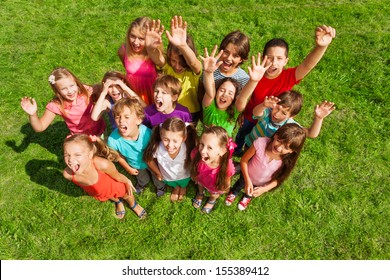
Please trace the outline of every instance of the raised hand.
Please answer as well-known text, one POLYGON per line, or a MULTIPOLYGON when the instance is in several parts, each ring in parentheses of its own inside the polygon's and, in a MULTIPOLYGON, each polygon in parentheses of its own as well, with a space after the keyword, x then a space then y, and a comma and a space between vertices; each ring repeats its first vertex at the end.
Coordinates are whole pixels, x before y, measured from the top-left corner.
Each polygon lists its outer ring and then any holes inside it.
POLYGON ((187 22, 183 20, 181 16, 174 16, 171 20, 171 31, 170 33, 167 29, 166 34, 166 35, 168 39, 171 44, 177 47, 186 45, 188 43, 186 42, 187 36, 187 22))
POLYGON ((162 34, 164 30, 164 26, 162 25, 161 24, 160 20, 152 20, 151 24, 146 26, 145 46, 153 48, 158 48, 162 43, 162 34))
POLYGON ((22 108, 27 114, 32 115, 36 114, 37 110, 37 104, 34 98, 24 97, 21 100, 21 106, 22 108))
POLYGON ((323 25, 318 27, 317 27, 315 31, 315 38, 317 46, 321 46, 324 47, 328 46, 336 35, 336 30, 330 26, 323 25))
POLYGON ((258 53, 257 58, 257 63, 254 56, 252 56, 252 67, 248 67, 248 72, 251 80, 256 82, 260 81, 264 74, 270 66, 272 64, 267 60, 267 56, 266 55, 261 63, 261 55, 262 54, 258 53))
POLYGON ((325 100, 320 105, 316 105, 315 109, 315 113, 316 117, 322 119, 328 116, 336 107, 335 107, 333 102, 329 102, 325 100))
POLYGON ((222 61, 218 61, 221 56, 223 52, 223 50, 222 50, 215 56, 218 47, 219 46, 215 45, 211 54, 211 56, 209 56, 207 48, 204 49, 205 57, 200 56, 200 57, 203 62, 204 73, 205 72, 212 73, 223 63, 222 61))
POLYGON ((264 106, 268 108, 274 108, 279 105, 276 104, 280 101, 280 99, 274 96, 266 96, 264 102, 264 106))

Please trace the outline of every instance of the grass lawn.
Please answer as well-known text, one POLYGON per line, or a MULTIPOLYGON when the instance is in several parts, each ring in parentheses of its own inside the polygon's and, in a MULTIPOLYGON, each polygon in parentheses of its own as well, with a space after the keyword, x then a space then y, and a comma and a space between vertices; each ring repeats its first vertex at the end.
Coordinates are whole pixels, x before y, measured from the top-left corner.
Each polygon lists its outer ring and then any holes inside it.
POLYGON ((162 0, 108 1, 99 0, 83 1, 19 1, 3 0, 0 12, 1 130, 0 153, 0 258, 21 260, 72 259, 138 260, 247 259, 338 259, 390 259, 389 240, 389 162, 390 152, 389 117, 390 7, 385 0, 358 1, 336 0, 322 2, 310 0, 257 1, 253 0, 193 1, 162 0), (129 23, 135 18, 144 15, 160 19, 167 28, 172 15, 182 15, 189 25, 188 29, 199 51, 219 43, 228 32, 239 29, 251 37, 251 55, 261 52, 266 41, 274 37, 283 37, 290 43, 290 67, 298 65, 314 46, 314 28, 325 23, 336 28, 337 35, 319 64, 296 88, 304 94, 304 107, 296 119, 304 126, 310 126, 314 105, 325 99, 335 102, 337 108, 325 121, 319 138, 307 141, 297 166, 290 177, 281 187, 254 200, 246 211, 240 212, 235 205, 226 208, 221 198, 210 215, 204 215, 190 205, 195 193, 195 186, 191 184, 186 198, 182 203, 171 204, 169 194, 157 199, 152 186, 137 199, 147 210, 150 217, 140 222, 128 207, 124 221, 115 219, 113 203, 100 203, 83 193, 81 189, 63 178, 62 142, 68 130, 60 117, 43 133, 34 133, 19 103, 22 96, 36 97, 40 116, 53 95, 46 78, 53 69, 59 66, 67 67, 86 84, 98 83, 108 69, 125 71, 116 53, 124 39, 129 23))

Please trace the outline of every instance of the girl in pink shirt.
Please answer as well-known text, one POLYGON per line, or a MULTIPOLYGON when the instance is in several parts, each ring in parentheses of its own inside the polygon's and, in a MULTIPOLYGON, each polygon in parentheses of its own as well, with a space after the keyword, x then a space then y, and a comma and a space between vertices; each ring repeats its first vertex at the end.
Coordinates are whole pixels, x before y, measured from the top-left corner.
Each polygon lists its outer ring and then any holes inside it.
POLYGON ((202 212, 209 214, 212 210, 217 200, 220 195, 227 192, 230 187, 231 177, 235 174, 235 169, 232 160, 232 154, 234 150, 235 144, 229 136, 224 128, 217 126, 205 127, 200 139, 198 147, 192 151, 191 155, 193 159, 193 164, 191 170, 191 176, 194 182, 198 184, 198 191, 195 198, 193 200, 193 206, 196 208, 200 208, 204 194, 204 188, 210 192, 210 197, 202 209, 202 212))
POLYGON ((79 79, 71 73, 68 69, 60 67, 52 71, 48 80, 51 87, 55 94, 54 99, 48 103, 44 112, 41 118, 38 117, 37 110, 37 104, 34 98, 23 97, 21 101, 21 107, 29 116, 30 123, 35 132, 43 132, 52 123, 56 115, 62 116, 71 134, 82 133, 101 136, 105 129, 105 124, 103 119, 94 122, 91 117, 93 106, 93 99, 96 95, 93 95, 92 87, 81 83, 79 79))
POLYGON ((305 129, 294 123, 282 125, 271 138, 263 137, 256 139, 248 150, 246 151, 241 160, 241 175, 226 198, 225 203, 229 207, 238 195, 241 189, 245 187, 245 194, 238 205, 239 210, 245 210, 253 197, 257 197, 277 187, 288 177, 295 165, 306 138, 305 129))

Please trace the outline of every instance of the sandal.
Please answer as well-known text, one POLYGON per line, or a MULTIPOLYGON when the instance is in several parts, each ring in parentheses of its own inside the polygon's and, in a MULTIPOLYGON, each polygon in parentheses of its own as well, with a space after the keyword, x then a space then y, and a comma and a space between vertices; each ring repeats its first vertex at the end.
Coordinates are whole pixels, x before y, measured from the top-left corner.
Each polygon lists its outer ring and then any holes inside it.
POLYGON ((204 195, 204 193, 201 193, 197 192, 196 197, 192 199, 192 204, 194 208, 199 209, 202 203, 204 195), (197 199, 197 197, 200 197, 200 199, 197 199))
MULTIPOLYGON (((115 212, 118 219, 123 219, 125 215, 126 211, 124 210, 120 211, 117 211, 115 212)), ((119 204, 122 203, 122 199, 119 199, 119 200, 115 202, 114 200, 114 203, 116 207, 117 210, 119 204)), ((123 205, 123 209, 125 209, 124 207, 123 205)))
MULTIPOLYGON (((144 208, 138 215, 135 211, 136 206, 137 208, 138 203, 135 201, 133 206, 130 206, 130 207, 139 218, 139 219, 143 219, 146 218, 147 213, 144 208)), ((140 207, 142 208, 141 205, 140 207)))
POLYGON ((205 205, 209 204, 213 205, 210 207, 205 207, 205 206, 202 208, 202 212, 207 214, 211 214, 210 213, 214 207, 215 203, 216 205, 216 200, 212 201, 209 200, 211 199, 208 199, 205 205))

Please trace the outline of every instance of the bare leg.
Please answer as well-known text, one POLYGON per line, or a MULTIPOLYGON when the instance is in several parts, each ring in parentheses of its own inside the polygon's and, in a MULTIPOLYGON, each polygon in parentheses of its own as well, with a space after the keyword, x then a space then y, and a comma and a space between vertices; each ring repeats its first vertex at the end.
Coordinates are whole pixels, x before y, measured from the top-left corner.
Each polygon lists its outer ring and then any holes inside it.
POLYGON ((123 204, 121 200, 117 198, 111 198, 109 199, 115 203, 115 211, 117 218, 122 219, 125 215, 125 209, 123 204))
POLYGON ((185 195, 186 195, 186 192, 187 188, 179 188, 180 190, 179 189, 179 194, 178 201, 182 201, 183 200, 185 195))
POLYGON ((173 190, 171 194, 170 198, 172 202, 176 202, 178 200, 180 189, 180 187, 176 186, 178 187, 173 188, 173 190))

